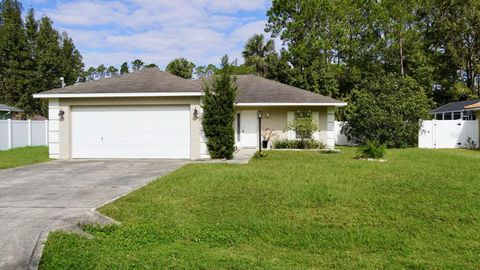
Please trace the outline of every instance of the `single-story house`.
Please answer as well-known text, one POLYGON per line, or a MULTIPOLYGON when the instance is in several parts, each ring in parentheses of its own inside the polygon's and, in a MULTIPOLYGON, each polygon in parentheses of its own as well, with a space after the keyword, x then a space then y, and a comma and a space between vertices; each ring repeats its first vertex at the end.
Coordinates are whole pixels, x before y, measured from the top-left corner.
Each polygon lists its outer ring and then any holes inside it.
MULTIPOLYGON (((49 99, 49 149, 51 158, 65 159, 80 158, 153 158, 194 159, 209 158, 201 125, 203 87, 199 81, 188 80, 154 69, 144 70, 115 77, 73 85, 36 94, 35 98, 49 99)), ((335 108, 346 105, 344 102, 253 75, 236 76, 239 91, 236 103, 236 120, 234 124, 237 148, 258 148, 258 134, 259 130, 257 114, 261 110, 264 114, 261 130, 268 129, 274 130, 279 138, 296 139, 296 133, 284 130, 287 122, 293 120, 297 111, 310 111, 314 120, 319 125, 319 131, 315 133, 314 138, 329 147, 334 148, 335 137, 333 129, 335 108)))
POLYGON ((480 103, 480 100, 469 100, 467 101, 462 101, 449 103, 445 105, 439 107, 431 111, 430 110, 430 114, 434 116, 434 119, 439 120, 476 120, 477 118, 475 111, 467 109, 467 107, 475 104, 480 103))
POLYGON ((23 112, 23 110, 10 106, 2 104, 0 104, 0 120, 2 120, 11 119, 14 115, 14 114, 23 112))
MULTIPOLYGON (((465 110, 471 112, 472 114, 476 114, 476 118, 478 123, 478 134, 480 138, 480 117, 479 119, 480 113, 480 100, 477 101, 479 102, 469 105, 465 106, 465 110)), ((480 144, 476 146, 479 148, 480 148, 480 144)), ((479 141, 478 139, 477 142, 479 141)))

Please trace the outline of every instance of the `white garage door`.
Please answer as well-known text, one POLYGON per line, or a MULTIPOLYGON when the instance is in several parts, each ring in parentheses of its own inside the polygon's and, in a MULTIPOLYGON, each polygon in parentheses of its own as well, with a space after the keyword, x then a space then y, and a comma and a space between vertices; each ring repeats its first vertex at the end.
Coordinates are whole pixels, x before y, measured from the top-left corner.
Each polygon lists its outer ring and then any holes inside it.
POLYGON ((190 111, 189 106, 97 106, 93 107, 72 107, 72 158, 173 158, 177 159, 190 158, 190 111))

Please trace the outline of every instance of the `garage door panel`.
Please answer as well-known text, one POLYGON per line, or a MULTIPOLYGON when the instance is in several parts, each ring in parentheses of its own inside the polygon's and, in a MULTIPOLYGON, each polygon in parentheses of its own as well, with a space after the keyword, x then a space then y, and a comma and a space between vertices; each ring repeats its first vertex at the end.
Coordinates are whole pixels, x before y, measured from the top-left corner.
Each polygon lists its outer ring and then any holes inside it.
POLYGON ((72 158, 190 158, 190 110, 188 106, 106 106, 104 107, 74 107, 72 111, 72 158))

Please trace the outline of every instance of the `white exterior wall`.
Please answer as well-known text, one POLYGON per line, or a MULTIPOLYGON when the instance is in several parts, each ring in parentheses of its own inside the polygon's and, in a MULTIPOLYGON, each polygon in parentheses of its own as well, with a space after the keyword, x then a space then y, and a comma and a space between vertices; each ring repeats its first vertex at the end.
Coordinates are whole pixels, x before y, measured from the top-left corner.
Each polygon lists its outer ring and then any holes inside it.
POLYGON ((347 122, 337 121, 335 121, 334 124, 335 143, 335 145, 344 146, 353 146, 353 145, 348 139, 341 131, 342 131, 343 124, 347 122))

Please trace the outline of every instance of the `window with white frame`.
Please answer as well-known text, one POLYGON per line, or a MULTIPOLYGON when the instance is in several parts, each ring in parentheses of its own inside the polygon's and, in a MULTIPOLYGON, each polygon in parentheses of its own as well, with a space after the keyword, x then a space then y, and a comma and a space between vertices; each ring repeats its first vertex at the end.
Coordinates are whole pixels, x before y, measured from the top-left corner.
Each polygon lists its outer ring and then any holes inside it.
MULTIPOLYGON (((308 118, 313 120, 312 112, 310 111, 299 111, 295 112, 295 119, 304 118, 308 118)), ((302 137, 302 133, 299 131, 297 131, 295 135, 296 135, 296 139, 301 139, 302 137)))

